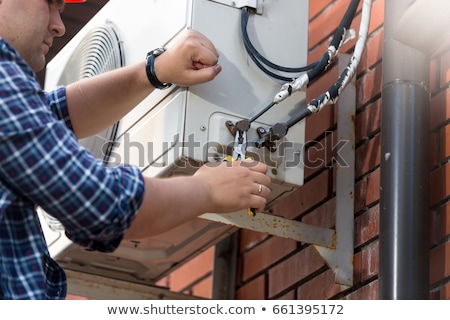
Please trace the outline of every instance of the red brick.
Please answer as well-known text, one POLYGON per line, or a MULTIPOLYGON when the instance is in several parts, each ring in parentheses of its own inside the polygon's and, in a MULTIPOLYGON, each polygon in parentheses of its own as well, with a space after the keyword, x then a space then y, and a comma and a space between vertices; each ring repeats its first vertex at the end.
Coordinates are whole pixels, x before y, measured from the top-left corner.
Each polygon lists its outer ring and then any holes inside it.
POLYGON ((309 246, 304 249, 290 258, 275 266, 269 270, 269 299, 289 287, 297 283, 309 275, 320 269, 326 264, 317 251, 313 246, 309 246))
POLYGON ((309 48, 311 49, 320 42, 328 37, 332 36, 334 34, 334 30, 338 27, 347 8, 351 0, 342 0, 333 3, 332 5, 327 7, 316 19, 310 21, 309 34, 309 48))
POLYGON ((254 231, 246 229, 243 229, 239 230, 239 249, 241 253, 246 251, 249 250, 269 237, 269 235, 265 233, 259 232, 254 231))
POLYGON ((276 237, 271 237, 266 241, 261 244, 243 255, 243 280, 244 282, 249 278, 273 264, 295 250, 297 246, 297 242, 293 240, 276 237))
POLYGON ((355 177, 358 178, 366 174, 371 170, 375 168, 380 165, 380 161, 381 157, 380 153, 381 151, 381 137, 382 136, 378 135, 363 145, 359 147, 356 151, 355 172, 355 177))
POLYGON ((194 296, 209 299, 213 298, 212 297, 212 293, 213 283, 212 276, 209 276, 192 286, 192 293, 194 296))
POLYGON ((312 115, 306 118, 305 131, 305 142, 317 141, 318 137, 322 135, 326 131, 328 131, 335 126, 335 112, 333 106, 328 106, 323 108, 320 112, 312 115))
POLYGON ((439 161, 444 161, 448 158, 450 157, 450 125, 446 125, 440 132, 440 157, 439 161))
POLYGON ((355 287, 360 285, 360 284, 362 281, 362 264, 363 266, 362 257, 362 253, 360 252, 356 252, 353 257, 353 284, 355 287))
POLYGON ((379 265, 379 242, 373 242, 362 250, 361 255, 362 266, 361 271, 361 280, 364 281, 378 275, 379 265))
POLYGON ((356 70, 356 77, 357 79, 361 77, 363 74, 367 72, 368 66, 368 47, 369 43, 366 44, 366 48, 363 52, 356 70))
POLYGON ((368 206, 369 206, 380 199, 380 169, 378 169, 368 175, 367 182, 366 204, 368 206))
POLYGON ((264 294, 266 290, 265 289, 265 275, 262 275, 247 283, 236 291, 236 299, 241 300, 262 300, 266 299, 264 294))
POLYGON ((331 228, 335 226, 336 222, 336 198, 332 198, 332 199, 326 202, 303 217, 302 220, 303 222, 311 225, 318 226, 325 228, 331 228))
POLYGON ((305 179, 308 179, 311 175, 315 174, 321 170, 326 167, 330 167, 333 159, 336 156, 333 151, 337 144, 337 135, 335 131, 333 132, 328 132, 325 138, 319 141, 313 141, 308 143, 305 149, 304 156, 304 171, 305 179))
POLYGON ((447 285, 442 286, 440 290, 440 299, 443 300, 450 300, 450 284, 445 284, 447 285))
POLYGON ((296 297, 296 290, 293 290, 275 299, 278 300, 294 300, 298 299, 296 297))
POLYGON ((433 205, 437 203, 439 201, 444 197, 444 184, 445 176, 444 178, 445 171, 445 167, 441 167, 436 170, 430 174, 430 204, 433 205))
POLYGON ((434 211, 431 211, 429 215, 429 244, 431 248, 437 244, 437 240, 439 237, 439 231, 437 230, 439 227, 439 219, 438 217, 439 213, 434 211))
POLYGON ((373 2, 372 7, 371 14, 371 18, 369 26, 369 31, 368 29, 369 34, 371 34, 382 26, 384 22, 385 1, 383 0, 377 0, 373 2))
POLYGON ((309 2, 309 19, 312 20, 318 14, 334 1, 335 0, 315 0, 309 2))
POLYGON ((367 104, 376 97, 381 94, 382 78, 382 70, 381 65, 377 65, 377 66, 359 79, 357 81, 357 107, 358 109, 363 106, 367 104))
POLYGON ((446 120, 450 118, 450 89, 446 89, 436 96, 432 98, 431 102, 430 111, 430 127, 432 130, 446 122, 446 120))
POLYGON ((450 276, 450 243, 447 242, 431 250, 430 257, 430 284, 438 283, 437 282, 450 276))
POLYGON ((325 157, 327 153, 325 139, 318 141, 308 141, 305 145, 305 149, 303 158, 304 166, 304 179, 307 179, 314 174, 324 168, 326 161, 325 157))
POLYGON ((355 184, 355 212, 359 212, 365 209, 366 197, 367 186, 367 182, 365 179, 360 181, 355 184))
POLYGON ((335 274, 330 270, 325 271, 327 272, 322 273, 316 277, 312 279, 298 288, 297 295, 299 300, 321 300, 330 299, 334 296, 345 290, 345 287, 340 285, 335 282, 335 274))
POLYGON ((354 244, 356 248, 374 239, 379 233, 379 205, 376 205, 364 213, 359 216, 355 220, 355 231, 354 244))
POLYGON ((367 137, 367 127, 368 123, 367 119, 367 115, 366 111, 364 111, 360 113, 357 113, 356 117, 355 130, 355 143, 358 144, 367 137))
POLYGON ((430 180, 430 204, 433 205, 450 195, 450 164, 446 164, 431 173, 430 180))
POLYGON ((158 286, 165 287, 169 288, 170 286, 170 275, 167 276, 159 280, 155 283, 158 286))
POLYGON ((375 280, 362 287, 351 293, 343 298, 345 300, 378 300, 378 280, 375 280))
POLYGON ((367 44, 366 53, 367 51, 367 66, 368 68, 372 68, 381 61, 383 52, 384 37, 384 33, 385 32, 381 31, 372 36, 372 37, 368 39, 367 44))
POLYGON ((430 133, 429 155, 430 163, 430 169, 437 166, 438 165, 440 156, 439 157, 440 150, 438 147, 440 139, 440 137, 439 139, 440 133, 430 133))
POLYGON ((273 212, 274 214, 278 214, 290 219, 294 219, 309 209, 319 204, 330 196, 329 184, 332 177, 330 170, 326 170, 312 180, 307 182, 296 191, 286 197, 274 205, 273 212))
POLYGON ((171 290, 175 291, 179 291, 185 288, 190 286, 207 275, 212 271, 214 251, 214 247, 212 247, 207 250, 191 260, 173 272, 171 274, 171 290))
POLYGON ((381 127, 381 99, 378 99, 377 101, 367 106, 366 110, 368 123, 367 128, 367 135, 370 136, 374 135, 375 133, 380 131, 381 127))
POLYGON ((440 209, 439 214, 439 240, 448 237, 450 234, 450 203, 448 202, 440 209))

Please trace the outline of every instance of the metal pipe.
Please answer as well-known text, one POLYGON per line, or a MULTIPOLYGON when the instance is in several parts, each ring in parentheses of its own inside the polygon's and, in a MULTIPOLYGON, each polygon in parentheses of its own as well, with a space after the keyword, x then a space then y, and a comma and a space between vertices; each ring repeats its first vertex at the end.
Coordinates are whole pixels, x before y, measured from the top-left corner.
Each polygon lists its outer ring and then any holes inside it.
POLYGON ((429 137, 429 106, 430 102, 428 85, 429 73, 429 60, 426 54, 409 44, 402 43, 394 34, 400 28, 399 21, 415 0, 386 0, 385 5, 384 43, 383 62, 381 170, 379 256, 379 299, 429 299, 429 151, 428 147, 429 137))

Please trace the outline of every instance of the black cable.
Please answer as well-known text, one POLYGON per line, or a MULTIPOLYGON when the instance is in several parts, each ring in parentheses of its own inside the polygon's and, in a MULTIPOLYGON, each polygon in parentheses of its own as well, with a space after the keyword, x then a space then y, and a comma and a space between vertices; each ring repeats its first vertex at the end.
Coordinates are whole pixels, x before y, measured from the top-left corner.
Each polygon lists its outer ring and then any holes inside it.
MULTIPOLYGON (((269 131, 255 143, 258 148, 264 146, 272 147, 275 140, 279 140, 287 134, 288 129, 313 113, 310 108, 307 108, 284 123, 278 123, 271 127, 269 131), (273 129, 277 126, 277 130, 273 129)), ((329 47, 334 49, 337 52, 345 39, 346 31, 350 28, 351 24, 354 19, 360 0, 352 0, 340 24, 335 32, 329 47)), ((309 83, 314 80, 321 74, 328 69, 334 57, 334 53, 329 50, 326 51, 320 60, 316 61, 314 68, 307 73, 309 83)), ((317 98, 310 103, 311 106, 317 105, 321 102, 332 97, 336 98, 339 93, 339 89, 348 73, 346 69, 340 76, 337 82, 330 87, 328 91, 317 98)), ((251 120, 254 121, 265 112, 271 108, 275 103, 268 106, 256 116, 252 117, 251 120)))
MULTIPOLYGON (((339 49, 343 41, 345 35, 345 31, 349 29, 354 18, 358 7, 361 0, 352 0, 340 24, 336 30, 333 37, 329 47, 333 47, 337 50, 339 49)), ((332 53, 328 50, 322 57, 318 64, 308 73, 309 82, 312 82, 314 80, 329 67, 332 61, 332 53)))
POLYGON ((278 65, 270 61, 260 54, 256 48, 253 45, 248 35, 247 28, 249 17, 249 11, 247 6, 242 9, 241 20, 241 29, 243 38, 243 42, 246 50, 250 57, 261 70, 272 77, 285 81, 291 81, 293 78, 284 77, 276 74, 272 72, 265 68, 262 64, 263 63, 269 67, 276 70, 289 73, 298 73, 305 72, 311 69, 315 66, 317 62, 316 62, 304 67, 295 68, 285 67, 278 65))
POLYGON ((271 103, 255 115, 250 119, 249 118, 249 123, 252 123, 253 122, 258 118, 272 107, 275 105, 275 102, 271 102, 271 103))

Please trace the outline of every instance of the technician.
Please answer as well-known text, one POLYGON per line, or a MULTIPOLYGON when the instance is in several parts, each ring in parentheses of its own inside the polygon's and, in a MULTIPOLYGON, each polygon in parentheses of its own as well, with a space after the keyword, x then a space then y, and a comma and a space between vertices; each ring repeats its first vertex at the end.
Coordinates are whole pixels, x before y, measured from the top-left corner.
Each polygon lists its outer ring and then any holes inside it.
POLYGON ((189 86, 212 80, 221 72, 216 48, 204 35, 192 30, 186 31, 164 52, 145 60, 144 52, 142 62, 47 92, 42 90, 34 73, 45 68, 45 57, 55 37, 61 37, 66 31, 60 15, 65 6, 65 0, 0 0, 0 299, 65 299, 67 285, 64 270, 50 257, 36 211, 38 206, 61 222, 71 240, 87 249, 108 252, 114 251, 123 239, 136 239, 148 237, 169 230, 206 212, 223 213, 241 210, 251 207, 262 211, 270 192, 270 179, 266 174, 267 166, 258 162, 249 161, 204 165, 193 176, 162 179, 144 177, 138 168, 131 166, 106 167, 87 150, 78 144, 77 140, 101 132, 119 120, 155 89, 171 83, 181 86, 189 86))

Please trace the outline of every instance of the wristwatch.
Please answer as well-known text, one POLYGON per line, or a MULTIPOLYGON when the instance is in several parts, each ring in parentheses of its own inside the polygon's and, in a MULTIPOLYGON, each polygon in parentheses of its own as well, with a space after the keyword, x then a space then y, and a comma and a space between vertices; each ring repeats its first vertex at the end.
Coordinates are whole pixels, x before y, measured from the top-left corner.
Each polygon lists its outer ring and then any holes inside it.
POLYGON ((156 57, 157 57, 166 51, 166 49, 164 48, 157 48, 147 53, 146 58, 146 72, 148 79, 154 88, 161 89, 165 89, 171 86, 173 84, 169 83, 163 83, 159 81, 157 77, 155 72, 154 61, 156 57))

